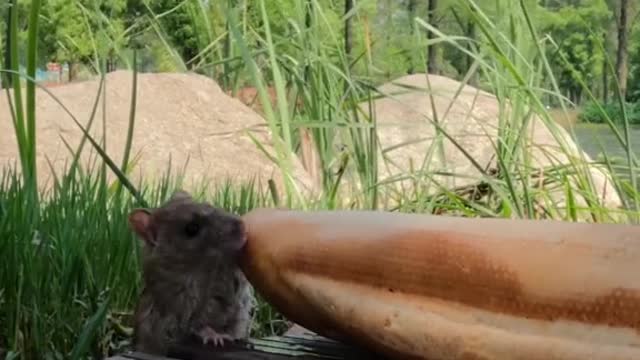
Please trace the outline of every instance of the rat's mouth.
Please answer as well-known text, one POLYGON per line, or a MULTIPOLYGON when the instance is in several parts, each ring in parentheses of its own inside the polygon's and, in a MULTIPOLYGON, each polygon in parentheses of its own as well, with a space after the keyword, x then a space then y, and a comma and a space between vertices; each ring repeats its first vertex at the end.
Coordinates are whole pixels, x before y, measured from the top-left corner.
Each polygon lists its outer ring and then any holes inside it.
POLYGON ((229 245, 231 246, 232 250, 238 252, 242 252, 247 244, 248 240, 248 234, 244 226, 241 229, 239 234, 231 241, 229 245))
POLYGON ((240 249, 243 249, 246 245, 248 241, 248 230, 246 225, 241 219, 240 224, 240 231, 239 244, 238 244, 240 249))
POLYGON ((246 231, 241 235, 239 243, 239 248, 242 249, 245 247, 248 241, 248 235, 246 231))

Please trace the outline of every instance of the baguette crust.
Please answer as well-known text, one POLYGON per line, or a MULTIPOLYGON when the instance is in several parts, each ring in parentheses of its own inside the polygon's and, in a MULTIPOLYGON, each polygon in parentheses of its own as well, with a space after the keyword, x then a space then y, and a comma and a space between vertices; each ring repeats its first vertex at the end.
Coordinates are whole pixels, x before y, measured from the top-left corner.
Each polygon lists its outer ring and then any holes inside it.
POLYGON ((400 359, 640 359, 640 277, 636 275, 640 265, 640 226, 495 219, 468 219, 438 216, 359 211, 305 212, 259 209, 246 215, 248 242, 243 260, 243 269, 256 289, 288 318, 325 336, 349 339, 400 359))

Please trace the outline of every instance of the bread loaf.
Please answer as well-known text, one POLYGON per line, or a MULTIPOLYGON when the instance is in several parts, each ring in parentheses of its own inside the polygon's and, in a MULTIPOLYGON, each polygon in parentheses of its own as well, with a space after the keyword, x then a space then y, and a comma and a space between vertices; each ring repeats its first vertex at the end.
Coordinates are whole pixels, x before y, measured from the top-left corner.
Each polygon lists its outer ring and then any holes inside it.
POLYGON ((322 335, 354 342, 396 359, 571 360, 598 359, 610 360, 640 359, 640 226, 497 219, 477 219, 411 214, 356 211, 310 212, 259 209, 245 215, 248 237, 242 266, 249 280, 262 295, 287 318, 322 335))

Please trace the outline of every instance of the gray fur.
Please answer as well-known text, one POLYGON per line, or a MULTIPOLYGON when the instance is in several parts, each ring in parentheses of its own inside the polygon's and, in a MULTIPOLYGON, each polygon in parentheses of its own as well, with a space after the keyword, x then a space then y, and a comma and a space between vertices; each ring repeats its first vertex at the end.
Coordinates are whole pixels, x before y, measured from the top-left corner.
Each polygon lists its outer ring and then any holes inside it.
POLYGON ((196 335, 207 326, 219 334, 236 339, 247 339, 251 324, 251 311, 254 301, 252 289, 237 263, 237 258, 244 242, 244 227, 240 218, 204 203, 196 203, 186 192, 178 192, 168 202, 158 209, 130 214, 131 226, 145 242, 143 257, 143 279, 144 287, 135 313, 134 345, 137 350, 149 353, 166 355, 169 342, 181 342, 191 336, 196 335), (193 236, 194 228, 198 228, 197 235, 193 236))

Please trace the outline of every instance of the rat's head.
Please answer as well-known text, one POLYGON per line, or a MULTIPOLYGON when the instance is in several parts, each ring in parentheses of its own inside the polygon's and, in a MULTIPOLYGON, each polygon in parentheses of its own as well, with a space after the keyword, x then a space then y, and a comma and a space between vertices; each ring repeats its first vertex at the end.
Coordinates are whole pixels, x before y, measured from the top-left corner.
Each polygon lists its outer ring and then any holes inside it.
POLYGON ((205 203, 195 202, 189 194, 183 191, 178 191, 164 206, 154 209, 134 209, 129 216, 129 224, 138 236, 143 240, 151 253, 168 254, 173 257, 215 256, 233 255, 239 252, 245 244, 246 238, 244 225, 241 218, 205 203))

